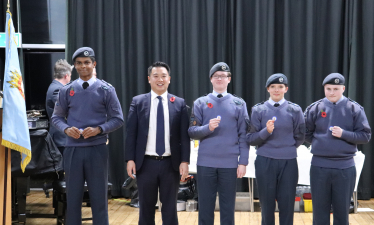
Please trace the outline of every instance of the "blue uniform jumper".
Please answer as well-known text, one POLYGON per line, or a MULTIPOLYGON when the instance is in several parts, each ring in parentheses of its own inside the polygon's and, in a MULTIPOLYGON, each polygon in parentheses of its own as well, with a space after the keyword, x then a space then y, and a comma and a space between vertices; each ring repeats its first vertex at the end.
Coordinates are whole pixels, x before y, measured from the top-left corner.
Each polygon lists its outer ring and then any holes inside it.
POLYGON ((117 129, 122 126, 124 121, 121 107, 114 88, 105 82, 98 79, 85 90, 76 80, 65 86, 60 90, 52 118, 52 123, 61 131, 73 126, 79 129, 84 129, 87 127, 101 127, 102 133, 86 139, 75 139, 68 136, 64 153, 64 166, 66 177, 67 205, 66 220, 66 224, 73 225, 81 225, 81 209, 84 184, 86 180, 89 191, 94 225, 104 225, 108 224, 108 210, 107 193, 108 171, 108 151, 106 146, 107 134, 117 129))
POLYGON ((330 210, 332 206, 333 211, 334 225, 349 225, 349 209, 352 195, 355 187, 356 175, 355 163, 353 158, 357 150, 357 144, 365 144, 371 139, 371 130, 363 108, 359 104, 348 98, 343 96, 337 103, 332 103, 326 98, 320 100, 310 105, 305 111, 306 129, 306 141, 312 144, 312 148, 311 152, 313 156, 310 171, 310 179, 312 195, 313 209, 313 224, 330 224, 330 210), (344 130, 340 138, 333 136, 330 130, 331 126, 338 126, 344 130))
POLYGON ((298 179, 297 153, 296 150, 304 141, 305 135, 305 124, 302 109, 297 105, 291 102, 285 101, 277 107, 267 101, 256 105, 252 109, 250 126, 250 130, 247 136, 247 140, 250 145, 257 146, 257 156, 255 163, 256 176, 262 213, 262 225, 275 225, 275 219, 274 212, 275 210, 275 201, 278 201, 279 213, 279 221, 280 225, 292 225, 296 190, 298 179), (275 120, 273 132, 270 134, 267 130, 266 124, 268 120, 275 120))
POLYGON ((249 120, 245 102, 241 99, 230 94, 223 93, 223 97, 220 98, 213 94, 207 96, 201 97, 194 102, 193 112, 191 116, 191 123, 188 132, 191 138, 195 139, 200 141, 197 164, 197 173, 199 205, 199 224, 206 225, 214 225, 214 211, 217 193, 219 194, 220 216, 220 223, 226 225, 235 225, 234 217, 236 190, 237 168, 239 164, 247 166, 248 162, 249 147, 246 142, 245 137, 249 120), (210 131, 209 126, 209 120, 219 116, 221 117, 221 121, 218 127, 214 131, 210 131))

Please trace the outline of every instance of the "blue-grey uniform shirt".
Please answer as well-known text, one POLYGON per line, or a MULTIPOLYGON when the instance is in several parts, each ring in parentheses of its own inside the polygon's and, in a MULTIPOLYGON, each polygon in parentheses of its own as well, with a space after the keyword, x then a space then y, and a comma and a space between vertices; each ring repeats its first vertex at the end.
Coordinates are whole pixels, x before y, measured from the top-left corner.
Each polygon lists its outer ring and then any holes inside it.
POLYGON ((312 148, 311 153, 313 154, 312 165, 321 167, 342 169, 351 167, 355 165, 353 157, 357 149, 357 144, 365 144, 371 139, 371 129, 364 111, 364 108, 349 98, 344 97, 335 104, 324 98, 310 105, 306 110, 304 114, 306 122, 306 141, 312 144, 312 148), (342 136, 339 138, 333 136, 330 127, 334 126, 339 126, 343 131, 342 136))
POLYGON ((59 130, 63 131, 68 128, 73 126, 83 130, 88 127, 96 127, 100 126, 102 130, 101 134, 85 139, 75 139, 68 136, 66 145, 67 147, 76 146, 92 146, 106 143, 107 139, 107 134, 121 127, 124 122, 122 110, 117 96, 114 87, 104 81, 98 79, 84 91, 83 87, 76 80, 65 86, 60 90, 56 103, 52 118, 52 122, 59 130))
POLYGON ((247 140, 250 145, 257 146, 257 150, 256 154, 259 155, 270 158, 279 159, 292 159, 297 157, 297 153, 296 149, 305 141, 305 123, 302 110, 297 104, 285 100, 280 106, 276 107, 269 103, 269 101, 255 105, 252 109, 251 116, 249 133, 247 135, 247 140), (275 120, 273 132, 270 134, 267 130, 266 124, 269 120, 275 120))
POLYGON ((247 128, 248 116, 246 104, 243 100, 230 94, 228 94, 223 97, 219 98, 210 93, 209 95, 198 98, 194 103, 190 127, 188 131, 190 137, 197 140, 200 140, 198 155, 197 165, 201 166, 217 168, 237 168, 239 164, 244 165, 248 165, 249 148, 245 138, 247 128), (209 126, 210 119, 217 118, 218 116, 222 117, 218 127, 214 131, 210 131, 209 126))

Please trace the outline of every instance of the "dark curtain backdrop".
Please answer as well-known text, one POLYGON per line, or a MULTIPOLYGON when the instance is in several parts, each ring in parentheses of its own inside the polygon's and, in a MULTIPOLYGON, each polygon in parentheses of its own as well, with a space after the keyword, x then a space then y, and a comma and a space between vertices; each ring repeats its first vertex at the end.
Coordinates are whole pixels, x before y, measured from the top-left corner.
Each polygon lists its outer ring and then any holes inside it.
MULTIPOLYGON (((298 104, 303 108, 324 96, 322 81, 327 74, 334 72, 342 73, 346 78, 346 95, 363 105, 371 125, 374 126, 373 121, 374 106, 372 97, 374 40, 374 1, 369 0, 230 0, 113 0, 69 0, 68 5, 68 25, 67 56, 69 60, 77 47, 90 46, 95 50, 97 61, 98 76, 114 85, 122 105, 124 114, 126 118, 132 96, 151 91, 147 79, 147 68, 153 62, 158 60, 166 62, 171 66, 171 83, 168 91, 184 98, 190 106, 194 99, 213 90, 208 75, 211 65, 224 60, 231 67, 233 78, 228 91, 242 97, 250 106, 269 98, 264 85, 270 75, 278 72, 286 74, 290 83, 286 98, 298 104)), ((124 155, 126 130, 123 128, 110 135, 110 179, 113 184, 114 195, 121 195, 121 185, 126 177, 124 155)), ((374 158, 371 150, 373 145, 371 142, 358 148, 367 156, 358 189, 360 199, 368 199, 374 195, 374 169, 372 165, 374 158)))

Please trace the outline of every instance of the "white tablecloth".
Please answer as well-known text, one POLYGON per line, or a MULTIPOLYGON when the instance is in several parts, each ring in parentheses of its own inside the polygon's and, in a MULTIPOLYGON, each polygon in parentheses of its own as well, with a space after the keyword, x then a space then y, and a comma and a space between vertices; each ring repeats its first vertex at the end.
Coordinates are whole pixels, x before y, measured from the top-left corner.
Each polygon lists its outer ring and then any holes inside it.
MULTIPOLYGON (((298 184, 306 185, 310 185, 310 179, 309 172, 311 164, 312 154, 311 155, 310 150, 303 145, 302 144, 297 150, 298 157, 297 157, 299 176, 298 184)), ((250 146, 249 158, 249 162, 246 172, 245 177, 251 178, 255 178, 255 171, 254 162, 256 158, 256 151, 254 147, 250 146)), ((365 155, 359 150, 354 158, 356 166, 356 173, 357 171, 355 190, 356 191, 360 175, 364 164, 365 155)), ((194 148, 194 143, 195 142, 191 141, 191 151, 190 158, 189 173, 197 173, 196 165, 197 161, 198 147, 194 148)))

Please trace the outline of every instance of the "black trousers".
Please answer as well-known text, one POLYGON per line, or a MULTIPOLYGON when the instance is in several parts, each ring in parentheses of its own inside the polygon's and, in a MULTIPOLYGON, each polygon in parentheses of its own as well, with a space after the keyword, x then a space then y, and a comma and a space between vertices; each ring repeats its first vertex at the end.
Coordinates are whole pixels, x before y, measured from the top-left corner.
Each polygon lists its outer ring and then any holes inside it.
POLYGON ((139 204, 140 208, 139 213, 139 225, 155 225, 155 206, 157 202, 158 190, 160 193, 160 200, 162 204, 161 212, 162 216, 163 225, 178 225, 177 210, 177 198, 179 186, 179 171, 175 171, 172 166, 171 158, 159 160, 144 158, 143 164, 139 171, 136 172, 139 197, 139 204))
POLYGON ((82 215, 81 211, 84 188, 85 180, 89 189, 90 200, 94 225, 108 225, 108 201, 107 196, 108 174, 108 152, 106 144, 86 147, 66 147, 64 151, 64 166, 66 183, 67 201, 66 224, 73 225, 82 225, 82 215))
POLYGON ((344 169, 338 169, 319 167, 312 165, 310 169, 310 181, 312 194, 313 212, 313 225, 325 225, 330 224, 330 210, 332 205, 333 213, 333 225, 349 225, 349 208, 354 189, 356 178, 356 170, 355 166, 344 169))
POLYGON ((236 190, 237 168, 215 168, 209 167, 197 166, 198 197, 199 211, 199 225, 214 225, 214 213, 217 191, 219 195, 220 217, 220 223, 223 225, 235 225, 234 218, 235 206, 236 194, 236 190))
POLYGON ((293 220, 295 199, 297 182, 298 182, 298 168, 296 159, 274 159, 257 155, 255 162, 255 171, 258 188, 261 207, 262 225, 275 225, 275 218, 274 214, 275 210, 275 201, 278 201, 279 215, 279 225, 293 225, 293 220))
POLYGON ((61 146, 56 148, 60 149, 59 150, 62 156, 64 153, 64 151, 65 147, 63 146, 61 146))

